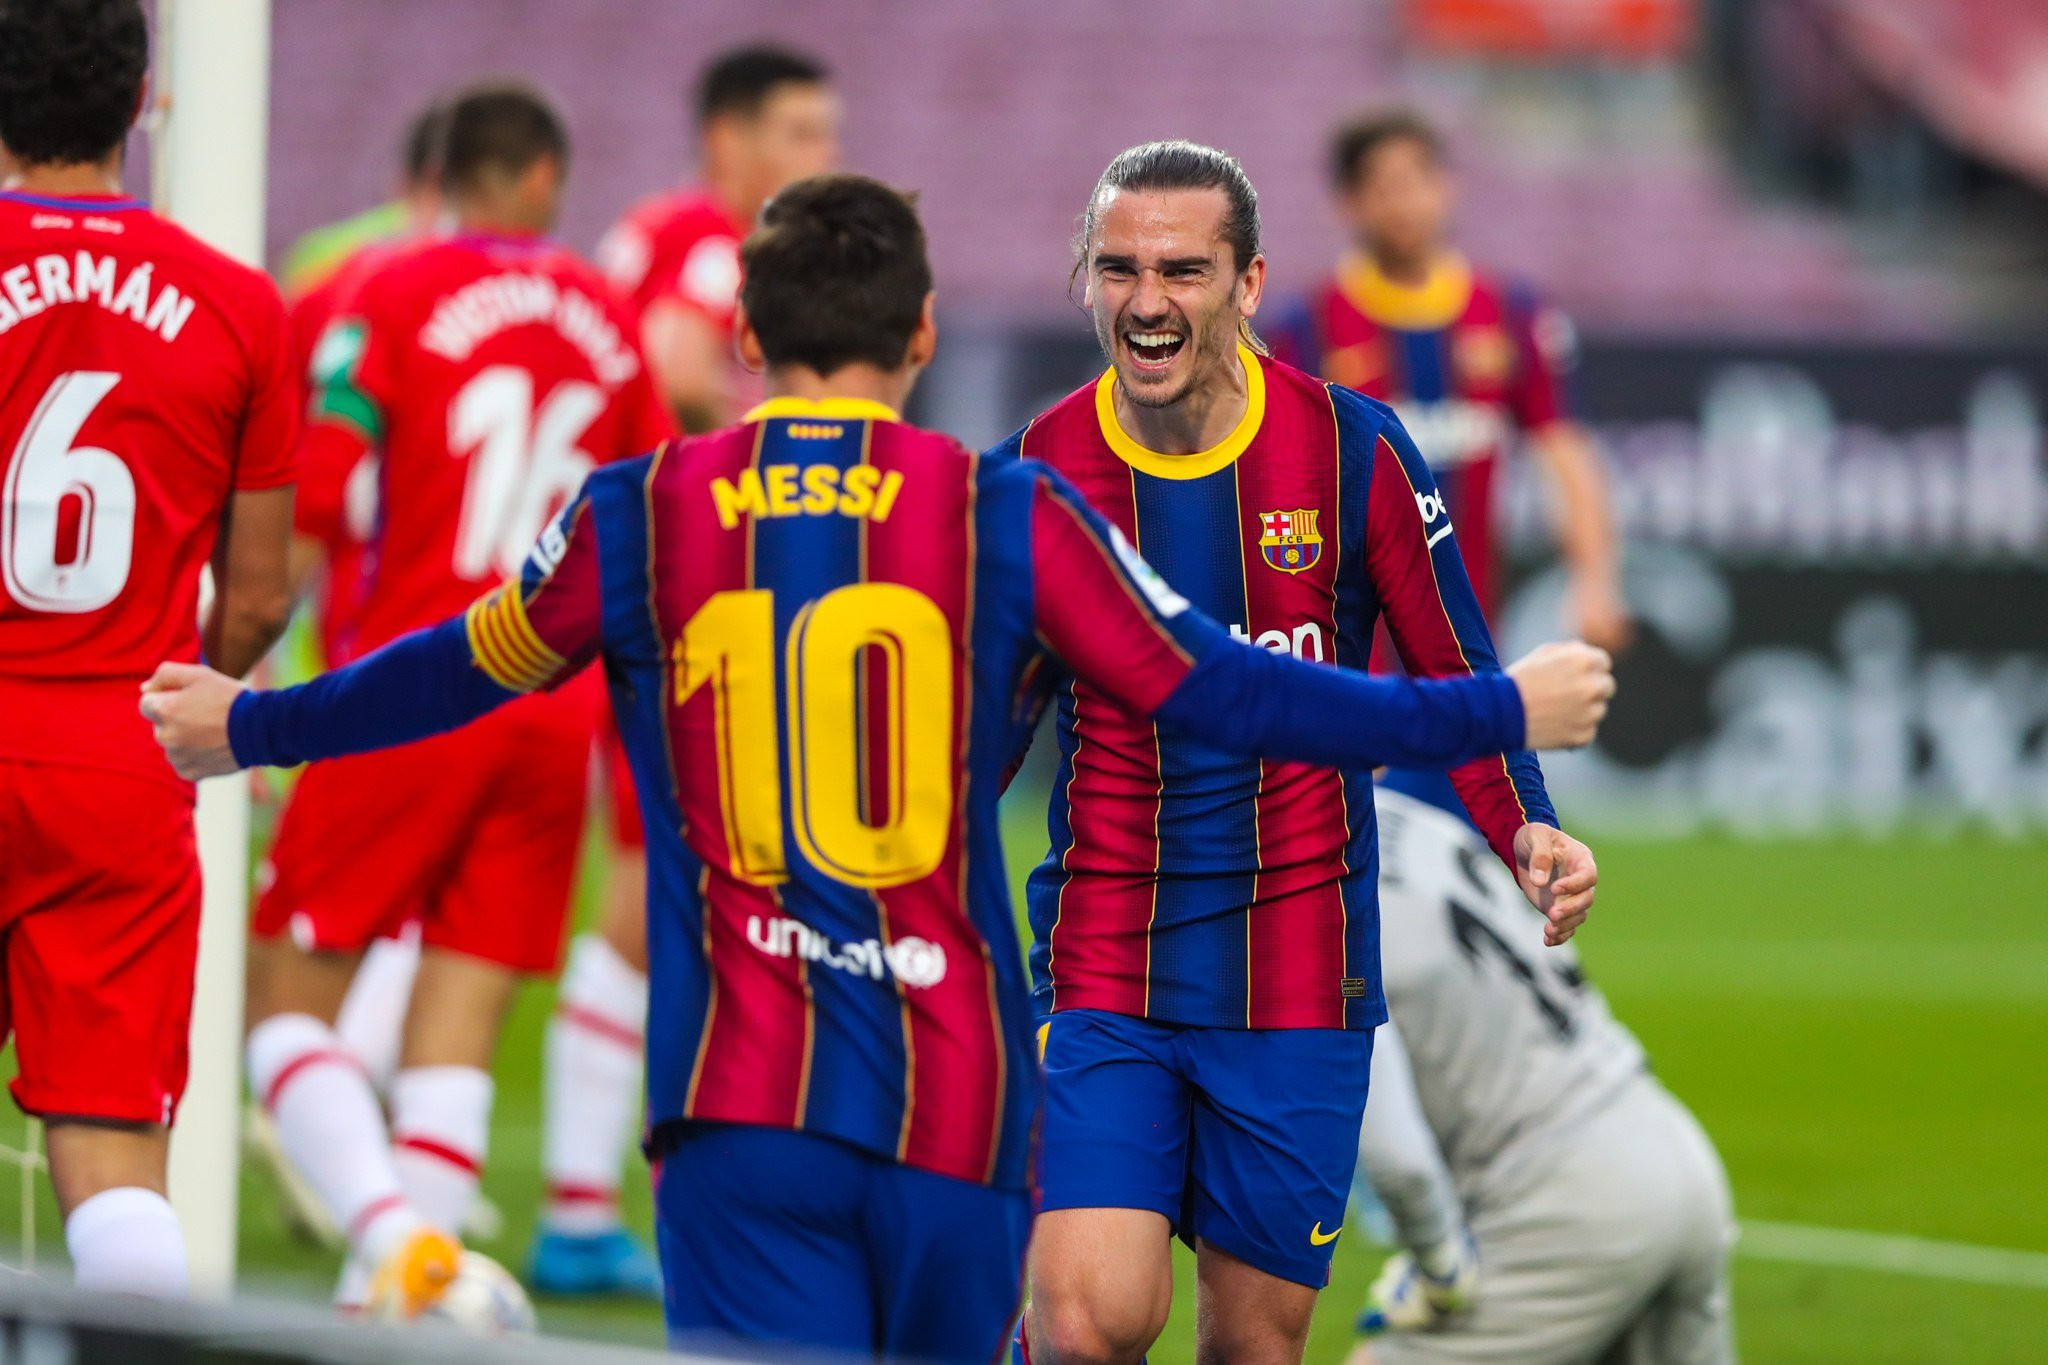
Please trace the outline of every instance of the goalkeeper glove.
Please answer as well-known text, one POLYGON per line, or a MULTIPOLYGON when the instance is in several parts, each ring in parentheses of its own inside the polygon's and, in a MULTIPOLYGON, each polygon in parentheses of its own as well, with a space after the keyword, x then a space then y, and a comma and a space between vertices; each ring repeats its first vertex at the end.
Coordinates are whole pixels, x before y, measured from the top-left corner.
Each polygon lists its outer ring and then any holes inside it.
POLYGON ((1479 1289, 1479 1261, 1476 1245, 1467 1231, 1456 1238, 1418 1254, 1403 1251, 1389 1258, 1373 1285, 1355 1324, 1359 1334, 1371 1336, 1391 1331, 1420 1332, 1444 1326, 1470 1311, 1479 1289))

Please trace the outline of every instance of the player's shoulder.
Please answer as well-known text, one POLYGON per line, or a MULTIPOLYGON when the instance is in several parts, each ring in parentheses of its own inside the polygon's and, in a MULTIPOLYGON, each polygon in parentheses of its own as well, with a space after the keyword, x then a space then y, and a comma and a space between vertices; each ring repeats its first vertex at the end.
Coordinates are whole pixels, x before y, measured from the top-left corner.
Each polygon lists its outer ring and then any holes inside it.
POLYGON ((744 231, 724 205, 706 189, 681 188, 648 196, 629 208, 619 221, 618 229, 641 236, 656 254, 675 250, 705 237, 720 236, 738 238, 744 231))
POLYGON ((547 274, 560 285, 568 286, 590 297, 619 319, 627 316, 627 310, 611 280, 597 265, 566 244, 555 244, 535 260, 535 268, 547 274))
POLYGON ((1472 300, 1468 308, 1470 315, 1486 315, 1488 320, 1527 319, 1534 317, 1548 306, 1547 299, 1536 281, 1519 273, 1498 270, 1479 264, 1469 264, 1472 300))
POLYGON ((159 300, 172 288, 191 299, 231 337, 283 337, 286 311, 278 286, 263 270, 238 260, 201 239, 187 229, 137 201, 118 201, 119 207, 84 207, 72 215, 77 230, 64 235, 67 247, 97 256, 101 250, 122 270, 122 290, 148 272, 147 293, 159 300))
POLYGON ((1067 458, 1080 451, 1098 450, 1108 454, 1109 447, 1102 436, 1098 407, 1098 390, 1102 376, 1095 377, 1052 404, 986 453, 992 459, 1010 461, 1022 458, 1049 460, 1055 454, 1067 458))
POLYGON ((283 305, 279 291, 268 275, 206 243, 188 230, 135 200, 64 200, 12 194, 0 203, 0 238, 17 251, 36 249, 41 238, 60 250, 109 255, 130 273, 145 269, 206 306, 233 330, 250 323, 282 319, 283 305))
POLYGON ((1322 379, 1269 354, 1260 357, 1268 419, 1279 418, 1337 423, 1341 439, 1369 444, 1382 430, 1399 422, 1390 406, 1355 389, 1322 379))
POLYGON ((586 478, 584 487, 587 495, 595 501, 608 501, 622 498, 639 499, 657 463, 671 453, 671 448, 684 442, 672 440, 663 442, 654 449, 635 456, 611 461, 593 470, 586 478))
POLYGON ((389 298, 430 289, 444 282, 453 272, 460 254, 447 237, 429 236, 409 240, 384 243, 353 258, 336 282, 343 284, 343 293, 352 298, 389 298))

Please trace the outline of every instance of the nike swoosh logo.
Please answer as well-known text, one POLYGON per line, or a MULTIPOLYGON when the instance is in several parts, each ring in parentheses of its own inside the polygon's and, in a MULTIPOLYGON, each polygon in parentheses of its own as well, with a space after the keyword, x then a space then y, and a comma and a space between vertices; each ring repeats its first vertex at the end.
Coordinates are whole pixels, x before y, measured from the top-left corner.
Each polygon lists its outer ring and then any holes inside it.
POLYGON ((1341 1235, 1342 1227, 1327 1234, 1321 1232, 1319 1219, 1314 1226, 1310 1238, 1312 1244, 1318 1246, 1326 1245, 1334 1241, 1341 1235))

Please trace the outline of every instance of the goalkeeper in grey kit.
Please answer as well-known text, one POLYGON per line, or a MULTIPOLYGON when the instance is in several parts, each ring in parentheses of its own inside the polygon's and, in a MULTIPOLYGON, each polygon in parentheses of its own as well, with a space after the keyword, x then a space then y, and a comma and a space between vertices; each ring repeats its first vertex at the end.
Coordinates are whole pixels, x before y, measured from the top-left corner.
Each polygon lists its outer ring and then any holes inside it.
POLYGON ((1378 1031, 1360 1147, 1361 1170, 1391 1214, 1402 1251, 1386 1263, 1359 1318, 1363 1340, 1350 1365, 1419 1365, 1423 1362, 1628 1362, 1632 1365, 1718 1365, 1734 1358, 1727 1260, 1735 1229, 1726 1177, 1712 1144, 1687 1109, 1650 1075, 1643 1050, 1586 980, 1572 947, 1543 948, 1540 922, 1471 826, 1433 806, 1381 788, 1375 795, 1380 820, 1383 971, 1391 1021, 1378 1031))

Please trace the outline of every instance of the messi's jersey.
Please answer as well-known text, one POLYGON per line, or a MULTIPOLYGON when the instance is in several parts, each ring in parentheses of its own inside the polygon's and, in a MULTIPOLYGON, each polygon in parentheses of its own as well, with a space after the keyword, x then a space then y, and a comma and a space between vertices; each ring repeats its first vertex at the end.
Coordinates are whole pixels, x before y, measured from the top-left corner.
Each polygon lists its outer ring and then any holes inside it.
MULTIPOLYGON (((1239 757, 1160 731, 1082 680, 1068 680, 1057 695, 1060 763, 1050 816, 1051 853, 1029 880, 1036 1009, 1091 1008, 1191 1025, 1252 1028, 1371 1027, 1385 1019, 1378 969, 1373 808, 1369 774, 1239 757)), ((1387 407, 1240 347, 1251 402, 1239 427, 1209 452, 1170 457, 1147 450, 1120 428, 1113 409, 1113 371, 1062 401, 993 452, 1041 460, 1070 479, 1175 589, 1243 639, 1305 659, 1364 670, 1377 621, 1384 620, 1413 674, 1439 676, 1498 669, 1490 638, 1467 581, 1441 495, 1407 435, 1387 407)), ((1452 774, 1460 794, 1503 859, 1523 822, 1555 822, 1534 756, 1525 752, 1465 764, 1452 774)))
POLYGON ((1503 449, 1514 431, 1534 431, 1566 415, 1564 371, 1570 366, 1571 328, 1559 313, 1542 307, 1526 290, 1504 287, 1453 257, 1439 264, 1424 285, 1404 286, 1387 279, 1368 261, 1350 260, 1311 299, 1309 355, 1302 360, 1326 379, 1392 405, 1434 474, 1454 521, 1471 581, 1489 616, 1497 604, 1499 572, 1495 499, 1503 449))
POLYGON ((1108 683, 1121 703, 1151 712, 1193 667, 1192 613, 1121 561, 1109 532, 1041 467, 983 460, 869 402, 775 400, 745 423, 596 473, 518 579, 470 610, 471 653, 502 687, 550 686, 601 652, 648 833, 652 1003, 647 1034, 650 1124, 713 1121, 802 1129, 950 1177, 1024 1188, 1039 1084, 1023 968, 998 839, 997 801, 1007 768, 1026 742, 1041 682, 1059 664, 1108 683))

